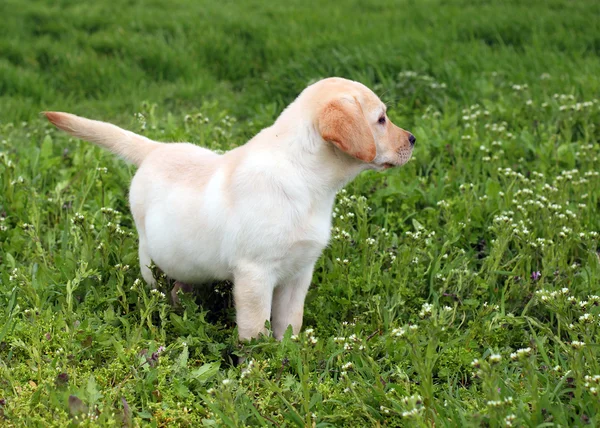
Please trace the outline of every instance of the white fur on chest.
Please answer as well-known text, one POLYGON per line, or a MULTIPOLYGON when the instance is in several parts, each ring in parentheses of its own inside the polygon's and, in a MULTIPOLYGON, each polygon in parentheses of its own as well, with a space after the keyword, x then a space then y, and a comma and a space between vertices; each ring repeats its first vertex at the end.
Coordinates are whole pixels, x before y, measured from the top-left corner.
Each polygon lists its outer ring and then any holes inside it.
POLYGON ((313 265, 330 238, 331 215, 334 193, 316 198, 310 188, 304 180, 286 160, 269 158, 250 158, 241 167, 233 184, 233 197, 235 201, 234 216, 239 227, 232 235, 237 236, 233 263, 246 260, 258 261, 263 264, 269 264, 280 278, 292 276, 307 265, 313 265))

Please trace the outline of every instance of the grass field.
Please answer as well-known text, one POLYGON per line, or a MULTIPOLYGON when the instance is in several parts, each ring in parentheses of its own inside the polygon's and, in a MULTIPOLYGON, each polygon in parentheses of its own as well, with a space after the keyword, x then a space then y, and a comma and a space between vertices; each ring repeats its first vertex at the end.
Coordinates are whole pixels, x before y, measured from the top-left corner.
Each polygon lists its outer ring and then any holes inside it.
POLYGON ((600 2, 592 0, 502 1, 433 0, 363 1, 144 1, 6 0, 0 3, 0 406, 0 425, 7 426, 505 426, 600 426, 600 178, 600 2), (127 189, 134 170, 106 152, 57 132, 38 115, 41 110, 61 110, 109 121, 161 141, 188 141, 223 151, 241 144, 272 120, 308 83, 333 74, 358 80, 373 88, 389 104, 391 120, 418 137, 413 160, 400 170, 364 173, 337 196, 332 242, 319 260, 306 303, 304 333, 278 342, 268 337, 238 346, 230 284, 197 290, 177 309, 168 302, 169 286, 164 278, 157 293, 142 284, 137 263, 137 237, 127 205, 127 189))

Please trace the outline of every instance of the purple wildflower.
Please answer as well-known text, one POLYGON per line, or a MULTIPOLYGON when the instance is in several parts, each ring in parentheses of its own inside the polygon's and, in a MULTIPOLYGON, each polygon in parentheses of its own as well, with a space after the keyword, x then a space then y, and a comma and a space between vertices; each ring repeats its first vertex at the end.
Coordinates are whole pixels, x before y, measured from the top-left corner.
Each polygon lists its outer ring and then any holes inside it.
POLYGON ((159 356, 163 351, 164 353, 165 347, 163 346, 159 346, 159 348, 153 353, 152 353, 150 358, 147 358, 147 360, 151 367, 154 367, 158 361, 159 357, 159 356))
POLYGON ((539 280, 541 276, 541 272, 539 271, 534 271, 533 273, 532 271, 531 278, 534 282, 535 281, 539 280))

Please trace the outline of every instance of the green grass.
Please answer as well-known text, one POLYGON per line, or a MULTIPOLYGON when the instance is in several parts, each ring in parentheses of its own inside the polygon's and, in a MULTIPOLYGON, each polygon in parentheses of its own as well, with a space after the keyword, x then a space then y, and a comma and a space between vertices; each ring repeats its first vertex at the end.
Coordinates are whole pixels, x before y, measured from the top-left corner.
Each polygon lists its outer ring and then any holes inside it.
POLYGON ((8 426, 139 426, 567 426, 600 425, 600 259, 599 253, 600 163, 600 3, 596 1, 372 1, 210 2, 186 0, 169 1, 5 1, 0 4, 0 299, 0 424, 8 426), (134 170, 107 153, 55 131, 38 115, 41 110, 62 110, 112 122, 162 141, 190 141, 220 151, 240 145, 275 117, 309 82, 332 74, 360 80, 382 95, 396 124, 413 132, 418 140, 413 161, 399 170, 363 174, 338 195, 332 242, 318 263, 306 304, 304 333, 278 342, 267 337, 242 346, 237 345, 230 284, 197 290, 176 309, 162 296, 170 286, 162 279, 160 293, 153 293, 138 280, 137 237, 127 205, 127 189, 134 170))

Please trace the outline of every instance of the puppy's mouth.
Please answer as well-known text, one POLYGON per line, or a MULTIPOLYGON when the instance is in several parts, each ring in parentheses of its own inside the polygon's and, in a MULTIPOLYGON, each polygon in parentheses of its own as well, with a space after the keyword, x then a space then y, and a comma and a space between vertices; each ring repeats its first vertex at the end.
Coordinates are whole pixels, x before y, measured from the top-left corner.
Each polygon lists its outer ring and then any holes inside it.
POLYGON ((386 163, 374 163, 372 164, 374 168, 375 169, 379 171, 383 171, 400 165, 388 162, 384 162, 386 163))
POLYGON ((381 171, 402 166, 407 163, 410 159, 412 155, 412 150, 408 153, 402 153, 404 152, 397 153, 397 156, 391 157, 391 161, 379 162, 373 164, 377 170, 381 171))
POLYGON ((392 168, 396 168, 402 166, 408 162, 408 160, 401 159, 397 162, 390 162, 376 163, 375 166, 380 170, 386 170, 392 168))

